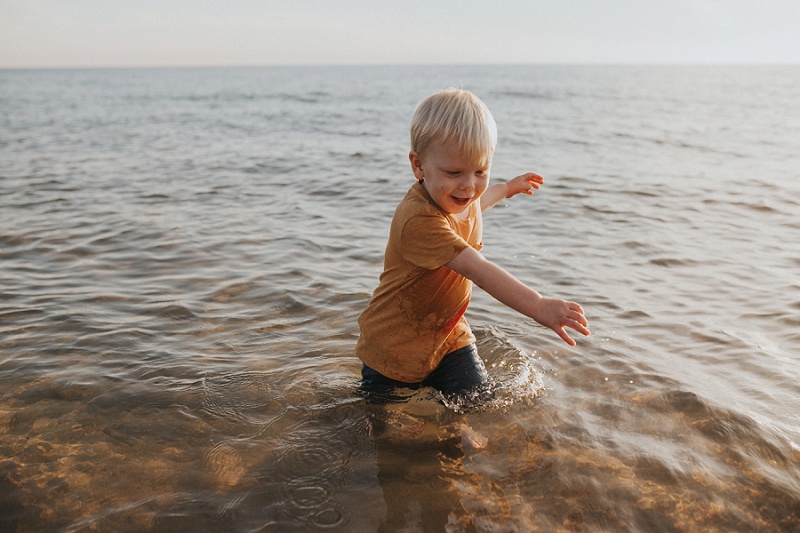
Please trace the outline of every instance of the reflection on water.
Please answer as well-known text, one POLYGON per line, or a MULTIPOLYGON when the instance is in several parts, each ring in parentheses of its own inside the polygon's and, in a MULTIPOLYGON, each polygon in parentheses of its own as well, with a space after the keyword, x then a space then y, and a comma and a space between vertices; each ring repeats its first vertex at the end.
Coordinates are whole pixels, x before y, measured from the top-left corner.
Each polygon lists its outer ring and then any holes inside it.
POLYGON ((313 373, 243 372, 201 376, 196 379, 160 378, 139 384, 114 382, 88 385, 41 378, 5 400, 3 448, 15 451, 2 462, 5 520, 23 531, 36 530, 28 524, 44 524, 52 530, 87 531, 181 530, 302 531, 321 529, 362 531, 429 530, 640 530, 647 531, 733 529, 749 523, 764 529, 791 529, 797 520, 796 471, 799 455, 765 432, 755 421, 709 403, 669 380, 640 371, 637 385, 613 375, 595 380, 591 366, 574 364, 558 389, 542 392, 536 371, 526 383, 508 369, 524 367, 523 360, 546 361, 517 351, 493 327, 479 330, 479 346, 498 385, 498 400, 463 414, 431 390, 407 391, 403 402, 379 406, 358 397, 355 372, 338 359, 320 358, 313 373), (516 405, 505 394, 526 394, 516 405), (588 381, 597 382, 594 392, 579 385, 588 381))
POLYGON ((798 69, 526 67, 458 68, 365 68, 0 72, 0 312, 0 531, 59 531, 792 531, 800 527, 800 385, 798 205, 798 69), (359 315, 377 281, 392 210, 410 183, 406 160, 407 121, 415 102, 437 86, 463 85, 483 95, 499 122, 501 142, 492 173, 503 178, 532 164, 547 177, 536 196, 498 206, 485 216, 485 254, 544 293, 576 299, 587 309, 594 334, 573 349, 477 291, 468 314, 495 388, 492 399, 445 398, 431 390, 397 391, 400 400, 384 405, 358 392, 359 364, 352 355, 359 315))

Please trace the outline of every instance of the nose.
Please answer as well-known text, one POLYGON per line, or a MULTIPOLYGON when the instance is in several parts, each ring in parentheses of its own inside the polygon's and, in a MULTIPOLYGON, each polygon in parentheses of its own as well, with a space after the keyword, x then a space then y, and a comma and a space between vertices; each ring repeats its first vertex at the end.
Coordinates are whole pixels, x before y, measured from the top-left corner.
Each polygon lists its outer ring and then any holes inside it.
POLYGON ((459 185, 459 188, 466 191, 470 191, 475 189, 476 177, 472 174, 466 174, 464 178, 459 185))

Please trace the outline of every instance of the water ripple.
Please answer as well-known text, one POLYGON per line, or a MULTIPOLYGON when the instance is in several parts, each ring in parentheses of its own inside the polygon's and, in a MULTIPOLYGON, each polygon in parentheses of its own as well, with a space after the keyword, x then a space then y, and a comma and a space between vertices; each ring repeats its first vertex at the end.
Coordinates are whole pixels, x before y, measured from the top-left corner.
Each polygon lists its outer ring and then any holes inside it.
POLYGON ((0 529, 71 531, 521 530, 795 530, 800 522, 800 423, 795 412, 799 390, 798 209, 796 67, 628 67, 588 66, 408 67, 0 71, 0 444, 0 529), (485 215, 484 254, 544 294, 580 301, 595 333, 572 348, 476 289, 468 315, 494 386, 492 400, 411 392, 399 404, 372 405, 358 395, 359 364, 352 354, 358 334, 357 320, 379 278, 391 212, 409 185, 407 127, 413 104, 434 87, 458 84, 486 98, 501 129, 492 178, 504 179, 528 169, 543 173, 547 182, 534 196, 504 201, 485 215))

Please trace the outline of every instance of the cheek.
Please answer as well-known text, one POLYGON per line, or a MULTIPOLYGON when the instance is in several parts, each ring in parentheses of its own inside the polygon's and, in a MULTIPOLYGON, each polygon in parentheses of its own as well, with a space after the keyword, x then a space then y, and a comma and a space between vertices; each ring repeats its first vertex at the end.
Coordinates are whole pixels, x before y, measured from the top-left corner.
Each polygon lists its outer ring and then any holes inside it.
POLYGON ((437 182, 434 186, 435 190, 441 193, 448 193, 451 189, 452 188, 448 186, 448 181, 437 181, 437 182))

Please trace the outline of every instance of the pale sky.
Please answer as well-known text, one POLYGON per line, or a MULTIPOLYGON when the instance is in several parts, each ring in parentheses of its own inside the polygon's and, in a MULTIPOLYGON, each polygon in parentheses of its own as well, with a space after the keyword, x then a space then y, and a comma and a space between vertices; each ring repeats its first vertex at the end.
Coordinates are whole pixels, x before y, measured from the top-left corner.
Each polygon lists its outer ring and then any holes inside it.
POLYGON ((401 64, 579 63, 800 63, 800 0, 493 0, 481 2, 470 0, 371 0, 0 0, 0 68, 36 67, 226 66, 248 65, 401 64))

